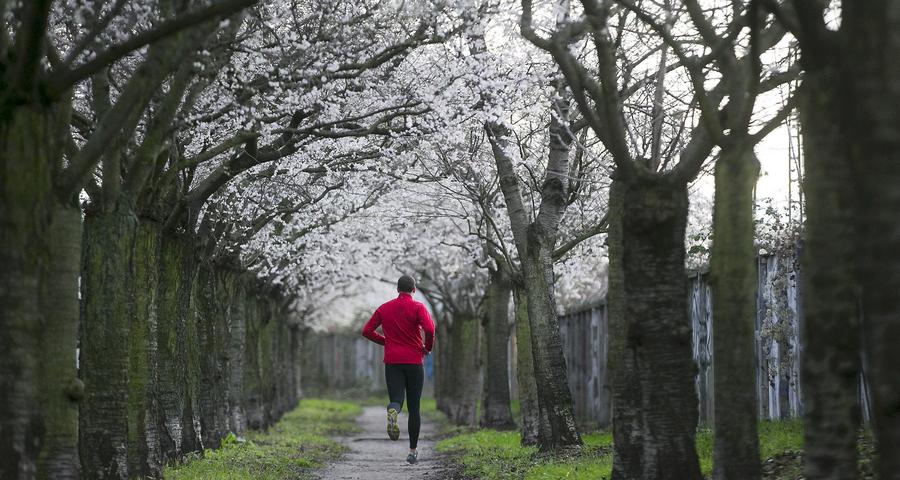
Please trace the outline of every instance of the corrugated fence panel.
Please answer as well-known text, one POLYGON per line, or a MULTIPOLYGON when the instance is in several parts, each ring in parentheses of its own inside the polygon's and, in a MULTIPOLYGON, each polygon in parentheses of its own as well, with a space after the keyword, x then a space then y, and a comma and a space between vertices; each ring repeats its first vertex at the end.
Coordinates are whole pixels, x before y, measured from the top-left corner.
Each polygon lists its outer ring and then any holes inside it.
MULTIPOLYGON (((802 313, 801 308, 800 274, 795 257, 768 256, 758 257, 757 311, 755 338, 756 342, 757 390, 760 418, 777 419, 796 417, 803 413, 803 400, 799 374, 802 349, 800 337, 802 313)), ((575 411, 581 425, 589 428, 606 428, 610 422, 610 399, 606 363, 608 331, 605 305, 601 305, 569 313, 560 317, 560 326, 575 411)), ((693 334, 693 356, 698 368, 696 382, 700 423, 713 423, 714 381, 712 294, 707 274, 699 274, 689 277, 689 305, 693 334)), ((864 372, 860 374, 860 403, 864 420, 868 421, 871 407, 864 372)))
POLYGON ((698 368, 696 386, 699 402, 699 416, 700 422, 711 423, 713 418, 713 406, 712 401, 714 389, 713 378, 713 347, 710 293, 710 288, 706 276, 700 275, 694 275, 689 280, 690 301, 689 302, 693 336, 693 356, 698 368))
POLYGON ((606 355, 608 345, 607 338, 606 307, 602 305, 573 314, 560 317, 560 329, 567 367, 567 377, 573 399, 575 413, 580 425, 592 429, 608 427, 610 419, 610 392, 607 378, 606 355))

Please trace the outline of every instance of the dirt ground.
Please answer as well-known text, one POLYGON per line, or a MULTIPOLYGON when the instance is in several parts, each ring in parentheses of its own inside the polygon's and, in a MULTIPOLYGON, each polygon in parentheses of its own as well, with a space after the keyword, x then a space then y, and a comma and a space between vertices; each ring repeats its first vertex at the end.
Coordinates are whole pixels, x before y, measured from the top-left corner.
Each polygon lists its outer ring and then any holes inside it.
POLYGON ((418 464, 409 465, 405 460, 408 453, 407 419, 405 410, 400 417, 401 435, 399 441, 392 441, 387 437, 385 407, 365 407, 362 415, 356 419, 361 431, 353 437, 337 439, 352 450, 341 459, 317 473, 319 480, 347 480, 354 479, 367 480, 444 479, 451 474, 451 469, 434 450, 434 446, 437 426, 423 417, 418 446, 418 464))

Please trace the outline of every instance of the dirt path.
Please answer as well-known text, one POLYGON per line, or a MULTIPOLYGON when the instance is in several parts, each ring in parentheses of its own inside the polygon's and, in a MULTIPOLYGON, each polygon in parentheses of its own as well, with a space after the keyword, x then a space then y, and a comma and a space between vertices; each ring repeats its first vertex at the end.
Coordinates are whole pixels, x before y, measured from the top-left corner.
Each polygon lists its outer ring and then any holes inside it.
POLYGON ((365 407, 362 415, 355 420, 362 429, 356 436, 338 439, 352 450, 342 460, 330 465, 317 474, 321 480, 344 479, 377 480, 439 479, 448 473, 448 468, 438 457, 434 449, 434 438, 437 426, 423 417, 418 445, 419 461, 416 465, 408 465, 405 460, 408 453, 407 418, 404 410, 400 417, 401 436, 399 441, 389 441, 386 432, 386 418, 385 407, 365 407))

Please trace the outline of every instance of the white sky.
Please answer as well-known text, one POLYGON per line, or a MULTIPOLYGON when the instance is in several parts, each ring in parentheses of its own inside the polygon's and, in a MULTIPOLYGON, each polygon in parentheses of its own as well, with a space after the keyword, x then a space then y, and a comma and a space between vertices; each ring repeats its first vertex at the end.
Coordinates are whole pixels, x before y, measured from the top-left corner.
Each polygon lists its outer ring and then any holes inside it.
MULTIPOLYGON (((787 127, 781 127, 773 132, 757 146, 756 151, 761 163, 761 175, 757 185, 757 198, 763 198, 771 197, 778 203, 786 203, 788 199, 788 184, 790 161, 788 131, 787 127)), ((796 171, 791 174, 795 183, 796 181, 796 171)), ((793 150, 797 152, 797 146, 793 144, 793 150)), ((796 199, 795 190, 793 194, 796 199)), ((792 188, 796 189, 796 184, 792 188)))

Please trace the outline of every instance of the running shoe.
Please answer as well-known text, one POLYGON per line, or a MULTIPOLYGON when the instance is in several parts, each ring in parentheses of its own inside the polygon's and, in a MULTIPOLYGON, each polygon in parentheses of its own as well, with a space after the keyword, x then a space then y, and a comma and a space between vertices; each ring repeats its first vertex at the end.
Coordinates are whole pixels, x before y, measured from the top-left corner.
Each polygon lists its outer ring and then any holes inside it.
POLYGON ((396 408, 390 407, 387 411, 387 432, 390 439, 395 441, 399 439, 400 434, 400 430, 397 421, 399 412, 396 408))
POLYGON ((417 462, 417 452, 410 452, 407 457, 406 461, 410 464, 416 464, 417 462))

